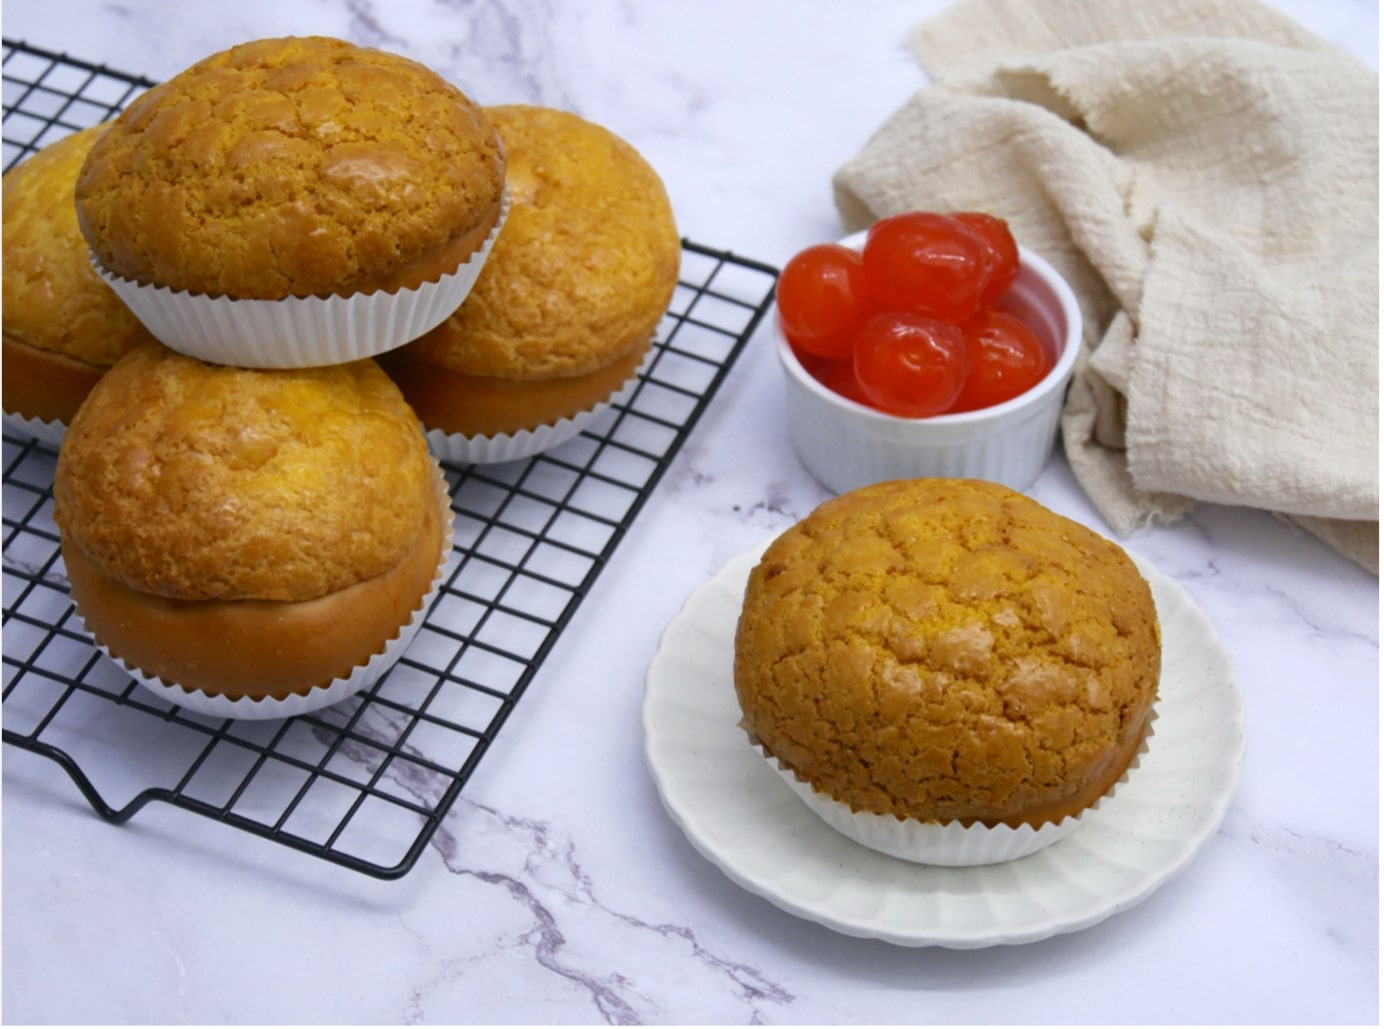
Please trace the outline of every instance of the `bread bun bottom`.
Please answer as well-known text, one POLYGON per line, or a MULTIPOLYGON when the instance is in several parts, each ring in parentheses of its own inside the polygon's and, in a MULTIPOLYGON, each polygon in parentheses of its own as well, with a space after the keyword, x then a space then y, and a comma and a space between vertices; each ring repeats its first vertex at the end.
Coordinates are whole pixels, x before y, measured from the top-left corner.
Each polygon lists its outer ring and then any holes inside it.
POLYGON ((418 358, 407 345, 377 358, 379 363, 394 380, 427 429, 470 436, 491 436, 549 425, 608 400, 635 375, 651 344, 651 339, 613 362, 585 375, 536 379, 512 379, 464 374, 418 358))
POLYGON ((0 392, 5 412, 47 422, 57 421, 68 425, 87 395, 108 369, 57 352, 40 349, 4 334, 0 341, 2 349, 3 374, 0 378, 0 392))
POLYGON ((429 591, 440 560, 444 534, 440 505, 430 503, 422 532, 412 550, 391 571, 313 600, 298 602, 248 600, 194 601, 171 599, 135 590, 108 576, 63 534, 63 557, 77 611, 96 640, 112 654, 147 676, 214 696, 280 699, 326 685, 367 661, 397 635, 429 591))
POLYGON ((455 271, 481 249, 500 217, 503 207, 503 191, 487 208, 477 224, 457 235, 440 248, 398 269, 386 279, 359 285, 359 292, 372 292, 380 289, 391 294, 401 289, 416 289, 425 283, 436 282, 443 276, 455 271))

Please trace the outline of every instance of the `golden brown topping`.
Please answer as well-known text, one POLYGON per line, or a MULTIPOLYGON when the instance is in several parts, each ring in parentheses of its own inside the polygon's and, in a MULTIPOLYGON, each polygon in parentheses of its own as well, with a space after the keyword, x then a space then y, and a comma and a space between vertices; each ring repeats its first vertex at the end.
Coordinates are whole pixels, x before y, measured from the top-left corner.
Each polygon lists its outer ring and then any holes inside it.
POLYGON ((1121 548, 1015 492, 987 482, 928 479, 879 484, 828 501, 773 542, 750 577, 736 639, 735 682, 747 729, 777 758, 818 789, 859 810, 930 820, 964 819, 1003 820, 1027 809, 1060 803, 1105 776, 1143 731, 1156 691, 1161 661, 1158 625, 1150 589, 1121 548))
POLYGON ((196 293, 265 299, 361 291, 445 247, 489 216, 504 182, 504 157, 497 136, 477 104, 430 70, 406 58, 321 36, 253 41, 210 56, 135 100, 92 151, 77 182, 77 207, 82 230, 105 266, 124 277, 196 293))
POLYGON ((105 131, 105 126, 94 126, 53 143, 15 166, 3 176, 3 330, 12 339, 40 350, 56 352, 100 367, 108 367, 130 349, 153 339, 150 334, 91 267, 89 247, 79 230, 72 196, 78 172, 94 141, 105 131))
POLYGON ((300 600, 318 597, 388 571, 413 549, 434 496, 426 447, 415 416, 391 381, 372 361, 293 371, 251 370, 206 364, 152 343, 131 353, 106 374, 74 418, 61 450, 54 483, 55 517, 66 536, 109 575, 133 589, 170 598, 300 600))
POLYGON ((409 347, 417 357, 467 375, 527 379, 584 375, 648 344, 672 296, 680 267, 681 245, 661 178, 633 147, 604 128, 564 111, 512 104, 485 109, 505 145, 512 208, 468 301, 446 322, 409 347))

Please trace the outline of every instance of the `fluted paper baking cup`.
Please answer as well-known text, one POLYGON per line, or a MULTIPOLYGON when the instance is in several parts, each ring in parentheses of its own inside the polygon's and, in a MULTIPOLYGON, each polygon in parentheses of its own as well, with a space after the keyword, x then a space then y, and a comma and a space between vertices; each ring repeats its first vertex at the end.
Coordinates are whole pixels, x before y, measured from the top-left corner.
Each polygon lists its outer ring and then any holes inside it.
POLYGON ((445 432, 439 429, 426 429, 425 434, 431 449, 440 460, 453 464, 493 464, 525 459, 554 449, 576 436, 599 415, 614 404, 623 404, 630 399, 641 375, 652 359, 652 350, 635 374, 610 398, 574 415, 560 419, 553 423, 519 431, 513 434, 471 435, 445 432))
POLYGON ((274 301, 211 296, 138 283, 107 271, 93 255, 93 267, 156 338, 175 351, 212 363, 252 368, 298 368, 340 364, 381 354, 422 336, 456 311, 471 291, 507 217, 511 201, 506 190, 497 222, 480 248, 456 270, 418 288, 328 297, 292 297, 274 301))
POLYGON ((4 412, 3 423, 6 431, 19 435, 26 435, 40 442, 56 448, 60 446, 68 428, 67 424, 58 420, 48 421, 24 416, 16 413, 4 412))
MULTIPOLYGON (((410 620, 365 663, 355 667, 348 675, 335 679, 329 684, 283 698, 230 698, 183 687, 159 677, 147 675, 111 652, 97 640, 96 648, 144 687, 166 701, 186 710, 217 717, 259 720, 286 718, 322 709, 354 696, 377 682, 402 656, 417 634, 441 588, 451 554, 454 523, 446 480, 439 466, 433 460, 433 474, 443 521, 443 539, 437 568, 429 588, 414 610, 410 620)), ((80 629, 89 635, 79 609, 74 612, 80 629)))
POLYGON ((427 431, 426 435, 430 448, 439 459, 451 464, 493 464, 524 459, 555 448, 576 436, 597 413, 594 409, 569 419, 562 419, 558 423, 510 434, 498 434, 491 436, 470 436, 433 429, 427 431))
POLYGON ((1156 703, 1143 741, 1123 775, 1098 801, 1078 814, 1034 828, 1028 825, 988 827, 979 823, 964 825, 959 822, 932 823, 855 810, 804 782, 757 743, 750 743, 813 812, 836 830, 867 848, 916 863, 943 866, 975 866, 997 864, 1022 858, 1050 846, 1076 831, 1104 800, 1113 796, 1137 769, 1154 735, 1157 710, 1156 703))

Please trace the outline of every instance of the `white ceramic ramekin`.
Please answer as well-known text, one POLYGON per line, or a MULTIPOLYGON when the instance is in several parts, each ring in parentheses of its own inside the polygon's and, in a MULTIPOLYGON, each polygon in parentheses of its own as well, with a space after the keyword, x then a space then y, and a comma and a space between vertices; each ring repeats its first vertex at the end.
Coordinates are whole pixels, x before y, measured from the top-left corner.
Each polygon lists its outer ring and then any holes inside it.
MULTIPOLYGON (((801 461, 816 479, 837 494, 885 480, 926 477, 979 478, 1024 491, 1037 479, 1052 454, 1067 385, 1073 373, 1082 335, 1081 312, 1069 285, 1044 259, 1020 246, 1021 267, 1018 279, 998 304, 1026 322, 1033 329, 1054 362, 1050 372, 1036 387, 1005 403, 976 411, 915 419, 889 415, 844 398, 818 381, 803 367, 775 323, 774 332, 787 383, 786 410, 790 438, 801 461)), ((857 248, 864 244, 865 232, 842 239, 842 244, 857 248)))
POLYGON ((109 272, 92 256, 93 267, 155 337, 173 350, 210 363, 253 368, 297 368, 340 364, 385 353, 425 334, 456 311, 470 293, 507 217, 511 198, 506 191, 496 224, 480 248, 454 271, 414 289, 325 297, 290 297, 279 301, 214 297, 141 284, 109 272))

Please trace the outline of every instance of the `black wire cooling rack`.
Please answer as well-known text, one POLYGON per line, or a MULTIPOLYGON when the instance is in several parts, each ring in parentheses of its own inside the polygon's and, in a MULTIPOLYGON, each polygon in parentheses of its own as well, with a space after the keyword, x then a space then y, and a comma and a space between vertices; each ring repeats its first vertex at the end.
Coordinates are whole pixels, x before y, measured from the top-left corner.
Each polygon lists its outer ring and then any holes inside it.
MULTIPOLYGON (((6 431, 3 444, 3 742, 57 761, 103 819, 123 823, 150 801, 161 801, 381 879, 400 878, 412 867, 701 415, 770 304, 776 271, 769 266, 685 241, 681 281, 635 391, 576 437, 552 452, 505 465, 446 467, 455 515, 454 553, 439 597, 401 661, 369 690, 329 709, 276 721, 226 720, 181 710, 147 691, 96 650, 74 619, 52 512, 51 486, 57 453, 49 446, 6 431)), ((7 39, 3 41, 4 169, 64 135, 110 118, 153 82, 7 39)))

